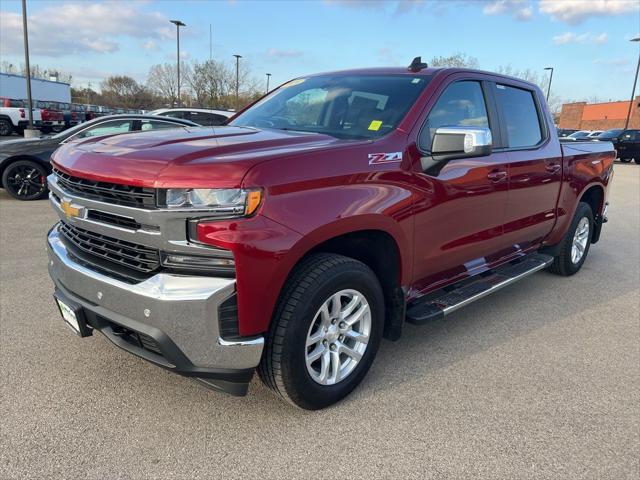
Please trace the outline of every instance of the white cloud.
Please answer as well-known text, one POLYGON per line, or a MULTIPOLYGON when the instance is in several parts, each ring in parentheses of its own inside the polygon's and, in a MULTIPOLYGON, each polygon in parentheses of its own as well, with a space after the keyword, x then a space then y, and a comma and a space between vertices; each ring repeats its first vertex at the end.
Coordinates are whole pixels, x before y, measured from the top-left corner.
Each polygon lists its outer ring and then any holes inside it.
POLYGON ((608 40, 608 35, 604 32, 600 34, 596 35, 591 33, 586 33, 578 34, 571 32, 566 32, 566 33, 559 35, 553 37, 553 41, 556 45, 575 44, 594 44, 598 45, 605 44, 608 40))
POLYGON ((539 5, 540 12, 550 15, 553 20, 564 22, 570 24, 577 24, 592 16, 610 16, 627 14, 631 13, 640 14, 640 2, 636 0, 540 0, 539 5))
POLYGON ((529 1, 530 0, 494 0, 484 6, 483 13, 487 15, 493 15, 508 14, 512 15, 515 19, 523 21, 529 20, 533 15, 533 8, 529 1))
POLYGON ((144 50, 153 51, 157 50, 158 48, 157 42, 151 39, 148 39, 144 41, 143 40, 142 47, 144 50))
POLYGON ((267 55, 272 58, 293 58, 302 56, 304 53, 303 51, 294 49, 284 50, 277 49, 273 48, 267 49, 267 55))
MULTIPOLYGON (((174 38, 175 30, 170 28, 167 17, 159 13, 143 11, 139 8, 145 4, 134 2, 114 2, 92 3, 62 3, 36 10, 32 9, 29 19, 29 33, 31 54, 58 57, 83 53, 109 53, 119 50, 121 37, 131 37, 143 40, 174 38)), ((14 55, 22 50, 22 16, 16 12, 0 11, 0 53, 4 55, 14 55)))

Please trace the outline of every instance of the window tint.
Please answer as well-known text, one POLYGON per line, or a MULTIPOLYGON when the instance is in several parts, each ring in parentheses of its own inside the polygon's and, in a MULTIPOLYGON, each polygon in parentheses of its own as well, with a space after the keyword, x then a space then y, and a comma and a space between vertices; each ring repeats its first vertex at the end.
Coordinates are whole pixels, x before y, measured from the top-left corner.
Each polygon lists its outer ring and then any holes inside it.
POLYGON ((640 131, 636 130, 627 130, 621 135, 620 140, 625 141, 633 141, 640 140, 640 131))
POLYGON ((191 112, 191 116, 190 120, 200 125, 205 126, 218 126, 223 124, 227 119, 227 118, 221 115, 214 114, 206 112, 191 112))
POLYGON ((525 147, 533 146, 539 143, 543 138, 537 110, 532 92, 527 90, 503 85, 497 85, 496 93, 497 101, 501 106, 507 130, 508 146, 512 148, 525 147))
POLYGON ((140 128, 142 131, 153 130, 165 129, 176 128, 183 126, 182 125, 165 121, 153 120, 142 120, 140 128))
POLYGON ((444 91, 430 112, 425 125, 420 135, 420 148, 425 151, 430 151, 436 129, 440 127, 465 126, 489 128, 488 117, 482 90, 480 83, 476 81, 461 81, 452 84, 444 91))
POLYGON ((112 121, 101 123, 95 126, 89 128, 78 134, 77 138, 82 138, 98 136, 103 135, 110 135, 124 133, 129 132, 131 125, 131 121, 125 121, 120 120, 116 121, 112 121))

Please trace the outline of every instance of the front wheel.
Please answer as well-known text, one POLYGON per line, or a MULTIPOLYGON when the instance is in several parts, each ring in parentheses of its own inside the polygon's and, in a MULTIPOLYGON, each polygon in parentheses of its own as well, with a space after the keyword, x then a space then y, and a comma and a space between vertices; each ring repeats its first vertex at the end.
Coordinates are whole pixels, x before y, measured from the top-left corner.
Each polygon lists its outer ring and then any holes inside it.
POLYGON ((625 163, 629 163, 631 162, 631 158, 622 158, 621 156, 620 161, 620 162, 625 163))
POLYGON ((562 242, 559 255, 554 257, 554 261, 548 269, 552 272, 564 276, 569 276, 578 272, 584 263, 588 254, 591 242, 594 223, 593 213, 590 206, 584 202, 580 202, 575 214, 571 225, 562 242))
POLYGON ((47 171, 43 166, 33 161, 26 160, 17 161, 7 166, 2 176, 2 185, 11 196, 19 200, 35 200, 43 198, 47 193, 47 171))
POLYGON ((301 408, 312 410, 323 408, 335 403, 350 393, 365 376, 375 357, 382 335, 384 319, 384 298, 378 279, 370 268, 357 260, 334 254, 315 254, 302 261, 294 271, 284 287, 267 340, 262 360, 258 368, 258 372, 263 382, 289 402, 301 408))

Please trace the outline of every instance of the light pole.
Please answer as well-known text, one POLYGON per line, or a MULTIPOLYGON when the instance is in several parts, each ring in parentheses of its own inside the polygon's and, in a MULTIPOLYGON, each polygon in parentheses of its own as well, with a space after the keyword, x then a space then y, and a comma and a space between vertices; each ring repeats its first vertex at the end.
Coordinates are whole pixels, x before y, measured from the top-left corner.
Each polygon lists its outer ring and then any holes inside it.
MULTIPOLYGON (((640 68, 640 53, 639 51, 638 61, 633 84, 633 88, 631 93, 631 97, 629 105, 628 113, 627 115, 624 129, 626 130, 629 125, 632 108, 634 101, 634 96, 639 72, 640 68)), ((640 37, 637 37, 630 40, 632 42, 640 42, 640 37)))
POLYGON ((550 70, 550 76, 549 81, 546 98, 548 104, 549 99, 551 83, 552 81, 554 68, 552 67, 545 67, 544 69, 545 71, 550 70))
POLYGON ((268 95, 269 91, 269 82, 271 74, 272 73, 266 73, 267 80, 266 87, 266 92, 268 95))
POLYGON ((29 57, 28 31, 27 28, 27 13, 26 0, 22 0, 22 13, 23 27, 24 49, 26 72, 27 102, 28 100, 28 124, 29 136, 33 131, 33 107, 31 87, 31 75, 29 57))
POLYGON ((239 105, 239 61, 242 56, 237 54, 232 55, 236 58, 236 84, 235 89, 236 105, 236 109, 238 109, 239 105))
POLYGON ((170 23, 176 24, 177 38, 177 103, 179 108, 181 102, 180 87, 180 31, 180 27, 186 26, 186 24, 179 20, 170 20, 170 23))

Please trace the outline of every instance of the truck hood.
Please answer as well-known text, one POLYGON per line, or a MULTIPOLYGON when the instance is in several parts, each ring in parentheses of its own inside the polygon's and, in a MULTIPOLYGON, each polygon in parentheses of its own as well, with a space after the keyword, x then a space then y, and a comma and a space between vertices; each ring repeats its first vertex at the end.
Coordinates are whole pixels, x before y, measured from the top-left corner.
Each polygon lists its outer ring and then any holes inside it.
POLYGON ((263 130, 246 127, 224 126, 162 130, 97 138, 68 143, 56 151, 53 156, 54 165, 72 175, 92 180, 154 188, 230 188, 239 187, 246 172, 254 165, 274 158, 321 149, 336 148, 345 144, 353 144, 354 140, 341 140, 326 135, 268 129, 263 130))

